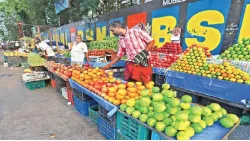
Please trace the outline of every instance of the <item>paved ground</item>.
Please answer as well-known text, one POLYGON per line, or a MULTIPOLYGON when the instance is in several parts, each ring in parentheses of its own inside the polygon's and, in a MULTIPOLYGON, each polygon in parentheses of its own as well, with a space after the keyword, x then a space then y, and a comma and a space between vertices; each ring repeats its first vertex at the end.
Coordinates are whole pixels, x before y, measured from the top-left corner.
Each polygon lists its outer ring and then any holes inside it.
MULTIPOLYGON (((0 139, 18 139, 27 140, 32 139, 36 140, 61 139, 82 139, 96 140, 105 139, 99 133, 96 125, 91 124, 89 119, 81 117, 74 108, 73 106, 68 106, 66 100, 64 100, 62 96, 49 86, 47 88, 33 91, 29 91, 21 80, 22 68, 4 68, 0 60, 0 127, 0 139)), ((0 56, 2 61, 1 54, 0 56)))
MULTIPOLYGON (((82 139, 96 140, 105 139, 99 133, 96 126, 90 123, 89 119, 81 117, 73 107, 74 106, 68 106, 66 100, 64 100, 62 96, 49 86, 47 88, 33 91, 26 89, 24 84, 21 80, 22 68, 16 67, 12 69, 3 67, 2 55, 0 51, 0 139, 18 139, 27 140, 31 139, 35 140, 62 139, 82 139)), ((228 139, 239 140, 250 140, 250 125, 245 126, 240 126, 230 135, 228 139)))

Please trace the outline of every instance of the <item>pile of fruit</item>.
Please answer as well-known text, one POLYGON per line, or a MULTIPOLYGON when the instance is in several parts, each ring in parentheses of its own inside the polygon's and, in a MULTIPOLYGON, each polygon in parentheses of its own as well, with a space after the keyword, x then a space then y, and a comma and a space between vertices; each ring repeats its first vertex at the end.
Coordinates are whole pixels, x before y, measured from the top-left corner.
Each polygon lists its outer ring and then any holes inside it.
POLYGON ((88 53, 89 56, 105 56, 106 53, 110 54, 115 53, 115 51, 110 49, 96 49, 92 50, 89 50, 88 53))
POLYGON ((33 53, 29 53, 28 57, 27 61, 28 59, 27 63, 32 67, 38 66, 42 66, 46 61, 45 59, 40 57, 40 55, 33 53))
POLYGON ((171 85, 165 84, 162 85, 163 91, 162 89, 161 93, 159 87, 152 87, 152 89, 145 89, 140 92, 141 98, 137 99, 132 98, 127 100, 126 104, 120 105, 120 110, 127 113, 135 118, 139 119, 142 123, 147 123, 148 126, 153 127, 160 132, 165 132, 166 135, 170 137, 177 137, 178 140, 188 140, 194 135, 202 132, 207 126, 211 126, 219 120, 221 125, 226 128, 232 128, 235 124, 239 122, 239 118, 233 114, 227 114, 227 111, 218 104, 216 103, 212 103, 205 107, 200 106, 191 104, 192 100, 192 97, 188 95, 184 95, 180 100, 175 98, 176 92, 169 90, 170 86, 171 85))
POLYGON ((109 37, 107 38, 103 39, 105 40, 97 41, 91 41, 89 45, 89 50, 98 49, 110 49, 117 50, 118 48, 118 38, 114 37, 109 37))
POLYGON ((176 43, 170 42, 172 43, 166 42, 163 46, 158 48, 157 46, 153 46, 155 47, 150 50, 152 52, 162 53, 165 54, 169 54, 178 55, 182 53, 182 48, 180 44, 181 43, 176 43))
POLYGON ((210 51, 208 47, 206 47, 199 45, 193 44, 193 45, 187 48, 184 52, 184 54, 188 52, 189 52, 189 50, 195 47, 196 48, 202 48, 202 50, 205 54, 207 58, 210 58, 212 56, 210 51))
POLYGON ((188 51, 185 52, 184 55, 171 66, 171 70, 188 73, 196 75, 208 77, 212 78, 216 78, 221 80, 225 80, 235 82, 241 83, 250 84, 250 75, 247 73, 231 65, 227 61, 222 64, 211 64, 207 63, 203 48, 198 46, 196 47, 188 48, 188 51))
POLYGON ((29 53, 25 53, 23 52, 21 53, 17 51, 5 51, 3 52, 4 56, 18 56, 27 57, 29 53))
MULTIPOLYGON (((73 72, 76 71, 80 71, 81 69, 81 67, 76 65, 70 66, 65 66, 64 64, 56 63, 53 61, 47 61, 44 65, 46 68, 52 72, 56 73, 58 75, 65 80, 69 79, 70 78, 71 78, 73 72)), ((82 69, 88 69, 89 67, 88 63, 87 65, 86 63, 82 69)))
POLYGON ((234 44, 234 45, 230 47, 221 54, 218 58, 218 59, 222 59, 227 60, 246 61, 250 62, 250 37, 249 39, 243 38, 241 42, 240 40, 237 44, 234 44))
POLYGON ((171 55, 167 54, 157 54, 151 53, 150 55, 149 62, 153 67, 164 68, 168 68, 175 62, 179 59, 179 56, 170 54, 171 55), (161 57, 162 56, 164 57, 161 57))

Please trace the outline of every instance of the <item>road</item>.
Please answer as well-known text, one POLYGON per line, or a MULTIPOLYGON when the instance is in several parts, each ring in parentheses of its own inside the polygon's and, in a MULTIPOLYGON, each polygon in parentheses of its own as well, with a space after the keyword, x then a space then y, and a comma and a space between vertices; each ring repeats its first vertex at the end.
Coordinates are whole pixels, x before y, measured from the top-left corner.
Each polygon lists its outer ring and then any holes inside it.
MULTIPOLYGON (((6 68, 3 67, 3 57, 0 51, 0 140, 11 140, 38 140, 61 139, 68 140, 72 139, 87 140, 104 140, 105 138, 101 136, 98 130, 96 125, 92 124, 88 118, 80 116, 73 106, 67 105, 67 101, 57 92, 48 85, 47 88, 31 91, 29 91, 21 80, 21 76, 23 69, 19 67, 11 68, 10 67, 6 68)), ((229 137, 228 139, 239 140, 250 140, 250 125, 240 125, 229 137)))

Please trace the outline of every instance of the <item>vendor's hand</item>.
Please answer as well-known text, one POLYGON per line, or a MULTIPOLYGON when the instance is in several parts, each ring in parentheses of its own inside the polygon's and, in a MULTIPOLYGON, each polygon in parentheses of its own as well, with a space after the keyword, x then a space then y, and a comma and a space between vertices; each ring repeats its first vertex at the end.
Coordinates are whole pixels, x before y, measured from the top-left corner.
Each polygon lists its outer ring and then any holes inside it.
POLYGON ((102 70, 106 70, 110 68, 110 65, 107 65, 101 68, 102 70))

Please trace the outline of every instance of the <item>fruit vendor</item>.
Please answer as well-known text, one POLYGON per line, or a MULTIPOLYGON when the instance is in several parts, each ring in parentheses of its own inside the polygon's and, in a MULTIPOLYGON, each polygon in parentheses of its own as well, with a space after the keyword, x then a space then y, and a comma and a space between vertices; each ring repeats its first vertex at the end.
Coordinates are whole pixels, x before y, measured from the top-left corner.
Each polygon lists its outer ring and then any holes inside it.
POLYGON ((36 38, 36 47, 42 50, 43 51, 45 51, 45 56, 48 61, 49 59, 50 61, 51 57, 55 56, 55 53, 51 47, 44 41, 42 41, 38 38, 36 38))
POLYGON ((80 65, 85 64, 85 63, 90 61, 88 54, 88 50, 86 45, 83 41, 82 43, 82 39, 80 35, 77 35, 76 38, 76 40, 71 49, 71 61, 72 65, 75 64, 76 64, 80 65))
POLYGON ((154 45, 155 42, 153 38, 144 31, 136 29, 129 29, 123 25, 120 21, 115 21, 108 26, 110 30, 115 36, 119 36, 118 48, 118 52, 116 57, 107 65, 103 68, 105 70, 109 68, 114 64, 117 62, 126 54, 127 58, 126 66, 124 70, 124 76, 125 80, 129 81, 133 80, 134 81, 138 81, 146 83, 150 81, 151 81, 152 75, 152 68, 150 64, 148 63, 149 51, 154 45))

